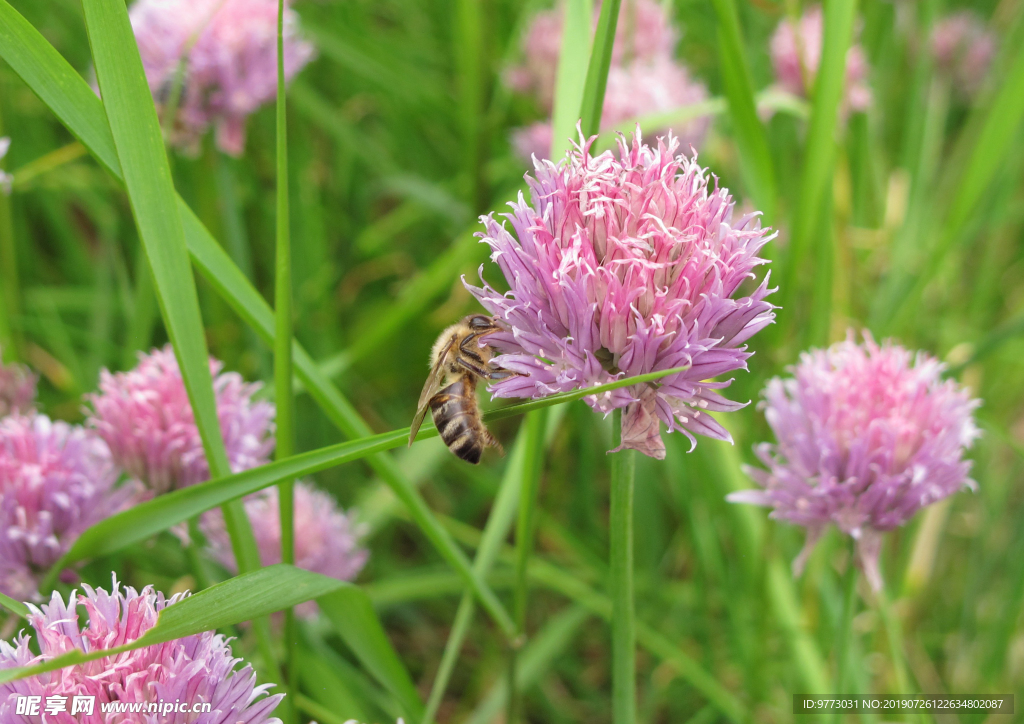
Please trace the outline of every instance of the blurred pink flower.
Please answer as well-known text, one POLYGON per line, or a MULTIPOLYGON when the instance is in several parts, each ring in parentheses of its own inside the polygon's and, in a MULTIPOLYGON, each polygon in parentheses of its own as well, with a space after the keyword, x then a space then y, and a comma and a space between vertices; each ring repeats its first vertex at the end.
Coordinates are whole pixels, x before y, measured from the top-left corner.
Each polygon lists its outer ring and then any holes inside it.
MULTIPOLYGON (((792 94, 806 98, 810 97, 809 86, 813 87, 821 59, 823 40, 823 15, 821 6, 813 6, 805 11, 796 26, 790 19, 784 19, 777 28, 770 41, 770 53, 777 81, 782 88, 792 94)), ((848 51, 846 59, 846 86, 841 107, 841 115, 845 117, 851 112, 866 111, 871 104, 871 91, 867 83, 868 67, 864 52, 860 45, 854 44, 848 51)))
POLYGON ((977 15, 970 11, 960 11, 946 17, 934 26, 931 37, 931 49, 937 68, 950 78, 959 92, 967 96, 973 95, 982 85, 996 51, 996 39, 977 15))
MULTIPOLYGON (((708 98, 707 88, 703 83, 693 80, 684 66, 665 55, 649 59, 635 61, 625 66, 614 66, 610 68, 602 113, 602 131, 641 116, 674 110, 703 102, 708 98)), ((539 122, 513 132, 513 145, 518 155, 529 163, 534 156, 543 159, 550 158, 552 135, 551 123, 539 122)), ((684 148, 701 146, 710 124, 710 116, 702 116, 668 128, 652 129, 649 134, 658 136, 672 130, 684 148)))
MULTIPOLYGON (((149 84, 159 104, 168 103, 176 75, 184 57, 185 73, 171 143, 189 151, 197 151, 200 138, 211 125, 215 127, 218 147, 226 153, 238 156, 244 151, 246 118, 258 108, 277 96, 277 0, 139 0, 131 7, 130 16, 149 84)), ((316 55, 313 46, 301 38, 298 28, 298 15, 290 8, 285 9, 285 75, 289 80, 316 55)))
MULTIPOLYGON (((249 664, 238 670, 234 668, 242 660, 234 657, 226 637, 209 631, 0 685, 0 723, 43 721, 58 724, 281 724, 272 714, 284 695, 266 695, 271 685, 255 686, 256 676, 249 664), (130 713, 115 715, 102 712, 102 705, 111 702, 145 703, 168 702, 211 703, 210 713, 130 713), (66 711, 37 717, 16 714, 16 703, 18 696, 41 696, 40 711, 46 706, 47 697, 65 697, 66 711), (93 712, 71 714, 74 696, 95 696, 93 712)), ((182 600, 187 594, 177 595, 168 600, 148 586, 141 593, 127 586, 122 590, 114 576, 111 593, 83 585, 84 594, 71 593, 67 605, 56 591, 47 605, 31 606, 28 621, 36 632, 40 654, 32 652, 29 635, 22 633, 11 643, 0 641, 0 670, 42 663, 73 651, 92 652, 115 647, 136 640, 156 624, 159 611, 182 600), (83 629, 79 622, 78 606, 84 607, 90 621, 83 629)))
MULTIPOLYGON (((556 8, 536 13, 523 40, 523 63, 508 70, 505 81, 511 88, 521 93, 535 95, 542 108, 549 113, 552 109, 555 83, 564 19, 564 8, 561 4, 556 8)), ((612 55, 613 66, 626 64, 635 60, 649 60, 662 56, 671 56, 678 36, 662 6, 654 0, 624 0, 621 5, 612 55)), ((599 1, 594 7, 594 27, 596 27, 600 6, 599 1)))
MULTIPOLYGON (((671 56, 677 36, 663 7, 652 0, 627 1, 622 4, 602 112, 601 129, 605 130, 638 117, 670 111, 703 102, 708 98, 707 86, 692 78, 686 67, 671 56)), ((509 85, 520 92, 536 94, 541 105, 547 112, 551 111, 556 69, 560 50, 563 12, 559 8, 537 14, 526 38, 524 51, 525 63, 508 74, 509 85)), ((512 145, 517 154, 529 164, 534 156, 543 159, 550 158, 552 140, 551 120, 513 130, 512 145)), ((701 145, 710 124, 710 116, 703 116, 666 128, 647 129, 653 134, 660 135, 671 130, 679 137, 684 147, 701 145)))
POLYGON ((495 363, 521 374, 496 383, 490 388, 495 397, 540 397, 606 383, 619 378, 688 365, 691 369, 650 383, 587 398, 588 404, 604 413, 623 407, 622 445, 659 459, 666 454, 659 427, 680 430, 696 445, 695 433, 729 441, 729 433, 707 413, 742 408, 714 391, 728 386, 732 380, 710 381, 744 367, 749 354, 742 343, 774 319, 766 277, 740 297, 739 285, 756 278, 755 269, 766 262, 757 253, 772 236, 761 228, 756 213, 733 219, 734 203, 727 190, 710 187, 707 173, 692 159, 676 154, 679 142, 671 136, 653 148, 643 144, 638 131, 631 145, 620 139, 618 160, 611 152, 591 157, 588 143, 571 151, 563 162, 538 161, 534 178, 527 176, 532 199, 510 204, 512 233, 491 216, 481 217, 486 229, 481 235, 512 291, 504 295, 487 285, 467 288, 509 330, 486 337, 501 353, 495 363))
MULTIPOLYGON (((305 482, 299 480, 294 487, 295 551, 295 566, 344 581, 353 580, 366 563, 369 553, 358 544, 363 532, 344 511, 339 509, 333 497, 305 482)), ((244 506, 252 524, 262 564, 267 566, 281 562, 281 532, 278 501, 278 490, 276 486, 247 497, 244 506)), ((212 510, 202 516, 200 529, 206 537, 214 557, 226 568, 234 573, 237 569, 229 537, 220 510, 212 510)), ((295 611, 304 616, 314 616, 317 610, 315 602, 310 601, 297 606, 295 611)))
POLYGON ((813 547, 830 522, 855 539, 861 565, 871 585, 878 591, 882 584, 878 563, 882 533, 902 525, 920 509, 974 483, 967 477, 971 463, 962 457, 979 435, 971 414, 980 403, 953 380, 941 380, 942 364, 923 352, 913 353, 890 342, 878 346, 866 331, 863 344, 857 344, 851 331, 846 340, 824 350, 816 349, 802 354, 791 378, 770 380, 764 392, 765 416, 779 442, 759 445, 756 452, 768 470, 749 467, 746 471, 763 489, 732 493, 728 500, 773 507, 772 517, 807 527, 807 544, 793 566, 798 574, 813 547))
POLYGON ((26 412, 33 407, 36 393, 37 378, 28 368, 21 364, 13 363, 5 365, 0 361, 0 418, 16 412, 26 412))
MULTIPOLYGON (((88 422, 109 445, 115 462, 158 494, 208 480, 209 468, 184 383, 172 347, 168 345, 149 354, 139 353, 140 364, 131 371, 113 374, 105 370, 101 374, 98 394, 86 396, 90 404, 88 422)), ((274 447, 273 422, 275 411, 272 403, 252 400, 260 384, 247 384, 238 373, 221 373, 222 363, 212 358, 210 364, 221 431, 233 473, 266 464, 274 447)))
POLYGON ((0 420, 0 592, 18 600, 36 599, 38 582, 85 529, 133 503, 142 489, 135 481, 116 487, 118 476, 105 443, 90 431, 61 422, 52 422, 47 416, 14 414, 0 420))

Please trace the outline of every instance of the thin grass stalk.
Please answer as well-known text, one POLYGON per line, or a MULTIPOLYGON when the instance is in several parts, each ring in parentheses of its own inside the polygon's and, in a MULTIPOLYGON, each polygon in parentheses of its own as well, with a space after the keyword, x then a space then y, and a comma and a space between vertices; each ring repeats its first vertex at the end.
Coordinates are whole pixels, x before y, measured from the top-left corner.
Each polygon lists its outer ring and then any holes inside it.
POLYGON ((132 297, 132 310, 122 356, 122 366, 127 370, 137 363, 137 352, 148 348, 151 342, 153 330, 158 314, 158 309, 152 274, 146 259, 144 250, 139 248, 135 268, 135 285, 132 297))
POLYGON ((587 71, 581 109, 581 126, 584 137, 589 137, 599 133, 608 75, 610 68, 618 18, 622 0, 606 0, 602 4, 587 71))
POLYGON ((527 573, 532 552, 540 478, 543 471, 545 432, 547 411, 539 410, 526 415, 524 422, 525 441, 520 488, 520 500, 516 534, 516 554, 513 614, 517 635, 513 641, 509 651, 507 718, 508 724, 517 724, 521 718, 521 699, 517 671, 519 651, 525 643, 528 596, 528 580, 527 573))
POLYGON ((565 4, 563 29, 556 80, 554 106, 552 116, 552 138, 551 159, 560 159, 571 146, 571 139, 575 139, 575 127, 580 118, 579 113, 583 101, 588 61, 590 54, 590 32, 592 12, 591 0, 568 0, 565 4))
MULTIPOLYGON (((835 696, 840 699, 847 694, 846 689, 850 672, 849 661, 850 655, 853 648, 853 630, 852 625, 857 599, 856 595, 857 573, 857 568, 854 562, 855 553, 851 543, 847 567, 843 580, 844 602, 836 641, 837 671, 835 696)), ((837 723, 841 718, 841 714, 837 711, 835 717, 837 723)))
MULTIPOLYGON (((793 229, 789 252, 782 269, 781 306, 785 309, 791 309, 795 299, 799 298, 804 260, 809 254, 809 248, 821 223, 821 213, 832 175, 836 151, 835 135, 839 106, 845 86, 845 61, 852 40, 857 0, 832 0, 824 6, 823 46, 820 67, 816 78, 811 116, 807 134, 798 200, 794 207, 793 229)), ((817 261, 821 263, 826 255, 818 254, 817 261)), ((831 240, 817 240, 821 243, 831 243, 831 240)), ((815 270, 815 276, 824 270, 820 268, 815 270)))
MULTIPOLYGON (((613 724, 634 724, 636 717, 636 663, 635 659, 636 639, 634 592, 633 504, 634 500, 635 451, 623 450, 614 454, 611 459, 610 544, 610 591, 613 605, 612 618, 612 702, 613 724)), ((616 444, 621 444, 621 409, 616 409, 613 416, 616 444)))
POLYGON ((905 655, 902 628, 898 619, 893 613, 884 584, 882 589, 876 592, 876 604, 889 642, 891 659, 896 684, 897 694, 901 699, 910 696, 910 686, 905 655))
MULTIPOLYGON (((19 359, 21 337, 16 320, 20 313, 20 288, 12 213, 11 198, 0 188, 0 295, 0 344, 4 362, 19 359)), ((3 120, 0 116, 0 136, 3 136, 3 120)))
POLYGON ((13 173, 13 178, 11 184, 13 190, 24 190, 36 179, 78 159, 88 154, 87 150, 79 141, 74 141, 64 146, 49 152, 21 167, 13 173))
MULTIPOLYGON (((276 414, 276 439, 275 456, 277 460, 286 459, 294 453, 294 405, 292 385, 292 282, 289 216, 287 130, 283 32, 285 0, 278 0, 277 50, 276 145, 276 174, 277 178, 276 221, 275 309, 274 367, 276 414)), ((288 477, 278 485, 281 535, 281 559, 283 563, 294 564, 294 479, 288 477)), ((294 611, 290 608, 285 610, 284 637, 285 660, 287 672, 285 685, 290 696, 285 697, 285 722, 295 722, 297 715, 294 703, 297 683, 296 668, 296 638, 294 611)))
POLYGON ((486 203, 487 196, 485 168, 485 92, 487 73, 485 30, 486 14, 484 6, 485 0, 458 0, 456 11, 456 36, 458 40, 455 44, 458 75, 459 111, 463 134, 463 158, 469 201, 474 211, 482 211, 486 203))
POLYGON ((754 97, 753 83, 745 53, 745 46, 737 10, 734 0, 713 0, 712 4, 718 21, 717 37, 719 63, 724 87, 734 128, 744 180, 757 207, 762 210, 768 223, 772 223, 774 218, 776 189, 772 158, 765 130, 758 115, 754 97))

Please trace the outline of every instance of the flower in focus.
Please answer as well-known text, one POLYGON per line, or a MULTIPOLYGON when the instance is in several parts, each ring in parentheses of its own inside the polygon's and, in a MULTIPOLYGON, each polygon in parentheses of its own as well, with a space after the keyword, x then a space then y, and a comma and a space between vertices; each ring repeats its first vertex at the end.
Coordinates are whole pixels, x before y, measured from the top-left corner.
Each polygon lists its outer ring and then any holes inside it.
MULTIPOLYGON (((109 444, 115 463, 159 494, 209 479, 209 467, 181 373, 172 348, 168 345, 149 354, 139 353, 140 364, 131 371, 113 374, 105 370, 100 375, 99 393, 86 397, 92 406, 87 423, 109 444)), ((221 373, 222 363, 211 358, 210 365, 220 426, 232 471, 238 472, 267 463, 274 446, 273 421, 275 410, 270 402, 252 400, 260 384, 247 384, 238 373, 221 373)))
POLYGON ((995 36, 985 26, 981 19, 972 11, 961 11, 948 16, 934 26, 931 37, 931 49, 936 65, 941 72, 951 79, 958 91, 968 97, 977 92, 983 82, 996 50, 995 36))
MULTIPOLYGON (((809 98, 821 60, 823 41, 823 14, 820 6, 814 6, 806 10, 795 25, 791 19, 785 19, 779 24, 770 41, 770 55, 777 81, 784 90, 800 97, 809 98)), ((867 83, 868 67, 864 52, 860 45, 855 44, 847 51, 845 75, 845 90, 840 113, 845 116, 852 112, 867 110, 871 102, 871 91, 867 83)))
MULTIPOLYGON (((684 66, 665 55, 648 60, 637 60, 625 66, 612 66, 609 71, 607 86, 602 112, 602 128, 610 128, 643 115, 670 111, 706 101, 708 97, 707 88, 703 83, 694 80, 684 66)), ((539 122, 513 132, 512 142, 517 154, 525 160, 550 157, 553 132, 550 122, 539 122)), ((673 126, 683 148, 700 147, 710 125, 710 116, 703 115, 673 126)))
MULTIPOLYGON (((130 9, 130 17, 149 85, 161 107, 177 106, 171 142, 188 151, 196 151, 200 138, 210 126, 215 127, 217 146, 226 153, 238 156, 244 151, 246 118, 263 104, 277 96, 277 36, 278 0, 138 0, 130 9)), ((301 38, 298 28, 298 17, 293 9, 286 7, 284 21, 284 53, 285 77, 289 80, 316 55, 313 46, 301 38)))
MULTIPOLYGON (((5 194, 10 195, 12 188, 13 176, 0 168, 0 189, 5 194)), ((2 137, 0 140, 0 159, 4 158, 9 150, 11 142, 10 137, 2 137)))
POLYGON ((105 443, 90 431, 36 414, 14 414, 0 420, 0 592, 18 600, 35 599, 39 581, 85 529, 131 504, 141 490, 134 481, 117 487, 118 476, 105 443))
POLYGON ((962 458, 979 434, 971 413, 980 404, 953 380, 941 380, 942 365, 928 354, 911 352, 891 342, 878 346, 867 332, 861 345, 850 335, 827 350, 816 349, 803 353, 790 378, 770 380, 764 392, 765 416, 779 442, 759 445, 757 455, 768 469, 750 468, 746 471, 763 489, 732 493, 729 500, 773 507, 772 517, 807 527, 807 544, 793 566, 798 574, 813 547, 830 522, 855 539, 862 568, 876 591, 882 586, 878 563, 882 533, 902 525, 921 508, 974 484, 968 477, 970 462, 962 458))
MULTIPOLYGON (((601 128, 607 129, 641 116, 670 111, 703 102, 709 97, 706 86, 692 77, 686 67, 671 56, 678 36, 662 6, 652 0, 636 0, 622 3, 602 111, 601 128)), ((524 41, 524 64, 512 69, 507 75, 507 82, 514 90, 536 96, 541 107, 548 113, 552 111, 555 76, 561 44, 563 9, 558 8, 536 15, 524 41)), ((513 148, 522 159, 529 162, 533 156, 550 158, 553 131, 550 120, 515 130, 512 135, 513 148)), ((705 115, 674 125, 673 129, 685 147, 701 145, 710 124, 710 117, 705 115)))
POLYGON ((26 366, 15 363, 5 365, 0 362, 0 418, 16 412, 26 412, 33 407, 36 393, 37 378, 26 366))
MULTIPOLYGON (((281 724, 272 714, 284 695, 266 695, 270 685, 255 686, 256 676, 249 664, 236 671, 239 658, 234 658, 226 637, 209 631, 0 685, 0 722, 29 721, 16 713, 16 699, 23 696, 65 697, 67 711, 41 719, 62 724, 106 724, 111 721, 145 724, 181 723, 208 724, 281 724), (210 703, 210 713, 128 713, 114 717, 101 711, 102 705, 111 702, 145 703, 162 701, 169 702, 210 703), (92 712, 70 714, 75 696, 95 696, 92 712)), ((38 656, 30 649, 29 636, 23 632, 11 643, 0 641, 0 670, 42 663, 75 650, 89 652, 115 647, 136 640, 155 625, 161 610, 180 601, 187 593, 167 599, 148 586, 140 593, 127 586, 123 591, 114 577, 111 593, 83 585, 84 595, 72 592, 67 603, 55 591, 49 603, 38 607, 31 605, 28 621, 36 633, 40 651, 38 656), (90 619, 84 629, 79 623, 78 605, 84 607, 90 619)))
POLYGON ((690 369, 647 384, 632 386, 586 398, 590 406, 605 413, 622 407, 622 446, 661 459, 666 454, 659 427, 682 431, 695 444, 695 433, 729 441, 729 434, 708 412, 742 408, 717 393, 732 381, 713 379, 745 367, 749 354, 742 343, 774 320, 773 306, 766 301, 768 277, 741 294, 740 285, 755 278, 755 268, 766 262, 757 253, 772 238, 754 213, 733 219, 733 201, 726 189, 710 188, 708 174, 692 159, 676 154, 679 142, 670 136, 653 148, 643 144, 638 130, 630 146, 620 138, 618 159, 610 152, 591 157, 588 143, 571 151, 560 165, 538 161, 535 177, 527 176, 532 199, 511 203, 511 232, 491 215, 481 218, 487 230, 480 234, 511 289, 503 295, 488 285, 467 288, 508 329, 485 338, 501 352, 494 363, 519 374, 491 386, 494 397, 540 397, 607 383, 619 378, 684 366, 690 369))
MULTIPOLYGON (((366 563, 368 552, 358 544, 362 531, 345 512, 339 509, 333 497, 307 483, 300 481, 294 486, 294 524, 295 566, 344 581, 353 580, 366 563)), ((278 499, 278 488, 274 486, 247 497, 244 502, 256 539, 262 565, 267 566, 281 562, 281 532, 278 499)), ((237 568, 229 537, 220 510, 211 510, 202 516, 200 528, 207 539, 214 556, 224 567, 234 572, 237 568)), ((298 614, 312 617, 318 611, 315 602, 309 601, 295 607, 298 614)))

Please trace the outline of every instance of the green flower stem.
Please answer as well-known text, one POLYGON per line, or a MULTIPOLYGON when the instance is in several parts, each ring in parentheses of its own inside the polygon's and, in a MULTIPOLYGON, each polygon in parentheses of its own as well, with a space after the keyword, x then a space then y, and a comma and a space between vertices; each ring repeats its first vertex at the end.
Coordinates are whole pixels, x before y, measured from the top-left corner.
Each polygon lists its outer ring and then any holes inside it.
POLYGON ((546 411, 534 411, 526 415, 524 421, 525 441, 520 490, 519 512, 516 531, 516 557, 513 616, 517 634, 510 647, 508 674, 507 724, 515 724, 521 719, 521 702, 517 671, 518 652, 525 642, 526 634, 526 618, 528 595, 528 583, 527 574, 533 546, 533 538, 540 478, 543 470, 546 417, 546 411))
MULTIPOLYGON (((635 655, 636 633, 635 629, 633 551, 633 515, 635 464, 635 451, 623 450, 613 455, 611 462, 610 541, 610 588, 613 606, 612 617, 612 691, 613 724, 634 724, 636 717, 635 675, 636 671, 635 655)), ((613 415, 614 435, 617 443, 621 443, 621 409, 616 409, 613 415)))
MULTIPOLYGON (((285 6, 284 0, 279 0, 277 32, 276 166, 277 186, 274 369, 276 404, 276 460, 284 460, 294 453, 294 405, 292 385, 292 280, 289 218, 287 132, 283 29, 285 6)), ((284 643, 287 677, 285 685, 289 695, 285 699, 284 721, 291 724, 298 720, 294 702, 297 682, 296 669, 296 636, 294 612, 291 607, 285 610, 284 643)), ((281 559, 283 563, 294 564, 294 479, 288 478, 279 483, 279 509, 281 532, 281 559)))
MULTIPOLYGON (((855 564, 854 553, 851 542, 850 555, 843 582, 844 596, 844 602, 839 629, 836 641, 837 671, 837 687, 835 691, 837 698, 841 698, 848 693, 846 689, 850 673, 849 662, 853 635, 852 624, 857 603, 856 589, 857 577, 857 568, 855 564)), ((835 721, 840 721, 842 715, 836 711, 835 721)))
POLYGON ((879 614, 882 620, 889 642, 893 668, 896 680, 897 695, 902 698, 909 696, 910 692, 909 678, 907 672, 907 666, 904 651, 902 630, 899 620, 892 612, 887 593, 884 588, 876 592, 876 602, 879 614))

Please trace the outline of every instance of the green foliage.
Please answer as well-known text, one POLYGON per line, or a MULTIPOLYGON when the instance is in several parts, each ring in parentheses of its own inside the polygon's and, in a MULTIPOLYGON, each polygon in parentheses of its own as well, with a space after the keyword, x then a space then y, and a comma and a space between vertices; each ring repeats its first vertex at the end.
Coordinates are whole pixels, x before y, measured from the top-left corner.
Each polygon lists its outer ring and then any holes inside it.
MULTIPOLYGON (((257 627, 231 626, 316 597, 322 617, 297 625, 297 708, 324 724, 363 721, 493 722, 509 702, 508 638, 526 633, 513 676, 524 721, 609 721, 611 709, 611 627, 619 588, 609 586, 610 424, 570 396, 506 407, 485 401, 487 423, 501 440, 516 440, 507 459, 461 466, 427 430, 410 450, 403 449, 431 342, 445 325, 478 308, 460 283, 487 260, 475 214, 502 211, 520 189, 526 167, 510 152, 508 132, 542 117, 542 110, 504 86, 531 14, 553 3, 461 0, 299 1, 295 5, 320 54, 287 91, 287 165, 277 166, 277 113, 268 107, 250 118, 245 157, 225 160, 207 144, 195 158, 166 150, 121 2, 0 0, 0 134, 14 139, 3 169, 14 174, 13 193, 0 201, 0 338, 5 358, 26 361, 43 377, 39 408, 57 419, 81 420, 81 394, 95 389, 99 369, 130 368, 137 350, 174 342, 215 472, 213 481, 153 500, 90 528, 49 576, 72 564, 85 583, 105 585, 113 569, 129 584, 201 591, 167 610, 146 642, 216 627, 237 634, 238 655, 257 659, 261 680, 275 680, 276 649, 257 627), (355 587, 279 565, 229 578, 165 531, 221 504, 238 511, 244 494, 307 475, 367 520, 371 561, 355 587), (271 349, 294 365, 263 392, 282 407, 294 393, 294 454, 257 470, 228 474, 209 387, 206 349, 252 380, 272 380, 271 349), (523 518, 535 532, 532 556, 518 555, 508 542, 524 481, 537 485, 536 507, 523 518), (275 261, 277 240, 290 239, 293 308, 268 299, 285 288, 275 261), (544 438, 517 418, 548 419, 544 438), (291 200, 287 218, 276 211, 276 199, 291 200), (104 100, 89 87, 94 72, 104 100)), ((673 434, 664 465, 638 458, 633 505, 637 721, 792 721, 792 692, 830 693, 841 678, 850 691, 884 694, 923 690, 967 694, 1018 691, 1024 596, 1024 437, 1024 321, 1022 221, 1024 22, 1014 3, 973 3, 999 38, 999 49, 981 93, 972 100, 953 88, 924 52, 933 23, 962 4, 826 0, 823 62, 811 99, 796 99, 770 87, 769 34, 802 4, 672 0, 681 57, 709 87, 708 102, 639 119, 644 130, 714 116, 700 158, 748 210, 760 209, 782 235, 768 247, 779 309, 776 327, 754 337, 749 367, 727 392, 731 400, 756 400, 765 380, 794 362, 799 351, 865 327, 935 354, 985 402, 977 416, 986 433, 973 452, 978 494, 955 496, 941 513, 888 534, 882 562, 891 606, 864 599, 844 650, 846 544, 827 535, 797 580, 787 566, 803 544, 801 532, 722 498, 751 484, 743 469, 770 434, 756 405, 723 416, 736 445, 701 439, 695 452, 673 434), (872 108, 844 119, 839 115, 847 47, 859 41, 871 67, 872 108)), ((589 0, 568 0, 554 111, 556 148, 565 151, 582 116, 585 134, 594 128, 616 3, 606 2, 595 36, 589 0)), ((24 605, 0 597, 5 630, 23 625, 24 605)), ((594 149, 612 148, 613 134, 604 133, 594 149)), ((494 264, 483 275, 500 286, 494 264)))

